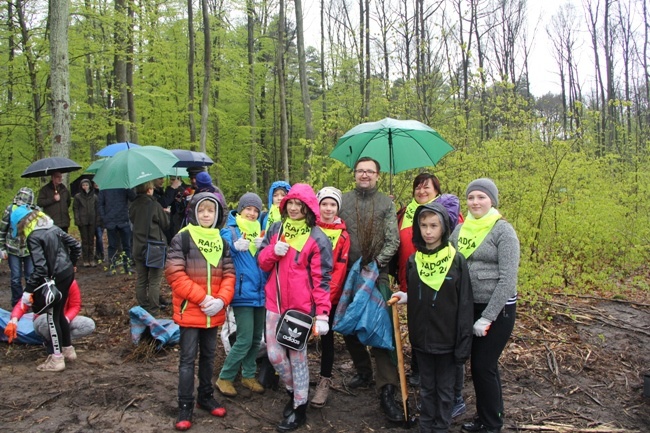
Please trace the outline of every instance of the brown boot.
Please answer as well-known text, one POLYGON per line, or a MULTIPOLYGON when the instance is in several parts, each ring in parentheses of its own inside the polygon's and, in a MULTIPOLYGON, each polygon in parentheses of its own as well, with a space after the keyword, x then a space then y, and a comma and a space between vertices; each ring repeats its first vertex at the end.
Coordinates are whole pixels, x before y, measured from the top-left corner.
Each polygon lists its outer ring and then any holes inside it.
POLYGON ((330 386, 333 384, 331 378, 321 377, 316 389, 315 393, 311 401, 311 406, 316 408, 320 408, 324 407, 327 401, 330 386))

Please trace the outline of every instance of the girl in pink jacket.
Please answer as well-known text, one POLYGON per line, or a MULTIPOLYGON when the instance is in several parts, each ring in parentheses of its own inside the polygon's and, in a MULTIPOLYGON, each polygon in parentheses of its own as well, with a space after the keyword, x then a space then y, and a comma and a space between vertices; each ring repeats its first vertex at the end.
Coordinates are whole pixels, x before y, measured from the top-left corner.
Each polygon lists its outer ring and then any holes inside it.
POLYGON ((293 431, 306 422, 306 411, 308 400, 309 376, 306 348, 300 351, 287 349, 277 343, 275 336, 276 330, 281 314, 288 309, 295 309, 316 317, 315 330, 318 335, 325 335, 329 330, 328 320, 331 306, 330 299, 330 276, 332 268, 332 245, 329 239, 316 225, 320 217, 318 201, 311 187, 305 184, 295 184, 279 205, 283 221, 274 223, 266 233, 258 258, 260 268, 270 274, 265 286, 266 300, 266 338, 268 357, 285 385, 287 392, 291 398, 283 410, 283 421, 278 426, 279 431, 293 431), (277 290, 278 280, 281 300, 280 309, 277 300, 277 290))

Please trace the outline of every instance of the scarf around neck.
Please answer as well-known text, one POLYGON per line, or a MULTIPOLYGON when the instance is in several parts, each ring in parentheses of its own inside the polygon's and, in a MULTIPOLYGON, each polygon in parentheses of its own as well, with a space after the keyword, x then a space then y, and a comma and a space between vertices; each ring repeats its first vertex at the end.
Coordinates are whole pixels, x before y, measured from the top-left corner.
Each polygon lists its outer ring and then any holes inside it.
POLYGON ((253 241, 256 238, 260 236, 261 229, 260 222, 257 220, 252 221, 242 217, 241 215, 237 215, 235 219, 236 223, 242 234, 242 237, 250 241, 249 250, 251 255, 255 256, 257 249, 253 241))
POLYGON ((222 256, 223 252, 223 241, 221 237, 219 229, 213 228, 207 228, 190 224, 180 231, 188 230, 192 239, 195 243, 203 256, 210 265, 217 267, 222 256))
POLYGON ((452 264, 456 251, 449 243, 446 247, 442 248, 436 252, 431 254, 427 254, 417 251, 414 257, 416 267, 420 280, 433 290, 439 291, 452 264))
POLYGON ((502 218, 498 210, 492 207, 483 217, 476 219, 469 213, 460 230, 458 238, 458 245, 459 251, 465 258, 469 258, 474 251, 479 247, 498 220, 502 218))
POLYGON ((311 232, 311 227, 308 226, 305 219, 299 220, 294 220, 287 218, 282 227, 282 235, 283 241, 287 242, 291 247, 300 252, 306 243, 311 232))
POLYGON ((401 225, 400 230, 404 230, 413 226, 413 220, 416 209, 417 210, 418 206, 428 204, 436 200, 440 196, 438 195, 433 199, 423 204, 418 203, 414 197, 411 201, 407 206, 404 213, 401 225))
POLYGON ((267 214, 267 218, 266 225, 264 229, 267 230, 272 224, 276 222, 281 221, 281 215, 279 207, 277 205, 273 204, 269 210, 267 214))

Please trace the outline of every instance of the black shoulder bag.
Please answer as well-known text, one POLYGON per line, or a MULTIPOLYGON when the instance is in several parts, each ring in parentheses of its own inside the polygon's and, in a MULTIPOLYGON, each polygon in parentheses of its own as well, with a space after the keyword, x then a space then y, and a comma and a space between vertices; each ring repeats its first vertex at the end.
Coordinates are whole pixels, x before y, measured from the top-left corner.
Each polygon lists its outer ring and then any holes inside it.
MULTIPOLYGON (((276 263, 276 299, 278 310, 281 316, 277 326, 275 336, 278 344, 292 350, 300 351, 305 348, 311 333, 314 319, 312 315, 304 313, 300 311, 292 309, 287 310, 283 313, 281 307, 281 299, 279 273, 279 263, 276 263)), ((282 228, 278 234, 278 239, 280 239, 282 228)))

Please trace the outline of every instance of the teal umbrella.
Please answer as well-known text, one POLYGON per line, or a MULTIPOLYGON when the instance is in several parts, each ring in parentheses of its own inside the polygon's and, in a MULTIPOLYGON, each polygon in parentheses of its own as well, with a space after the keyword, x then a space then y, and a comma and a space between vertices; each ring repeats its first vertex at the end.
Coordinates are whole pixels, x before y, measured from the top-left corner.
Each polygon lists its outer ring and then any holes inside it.
POLYGON ((97 173, 97 171, 101 168, 108 158, 101 158, 91 163, 91 165, 86 168, 85 172, 88 173, 97 173))
POLYGON ((438 132, 426 125, 416 120, 398 120, 390 118, 386 118, 379 121, 360 124, 351 129, 342 136, 329 156, 342 162, 352 169, 358 159, 365 156, 371 157, 380 163, 381 171, 390 173, 390 189, 392 194, 392 175, 407 170, 422 167, 435 165, 448 153, 455 149, 443 139, 438 132))
POLYGON ((174 164, 178 162, 178 158, 173 153, 166 149, 155 146, 142 146, 138 147, 134 147, 118 152, 112 157, 106 160, 96 174, 93 180, 101 189, 113 189, 132 188, 145 182, 159 178, 164 177, 170 173, 174 164))

